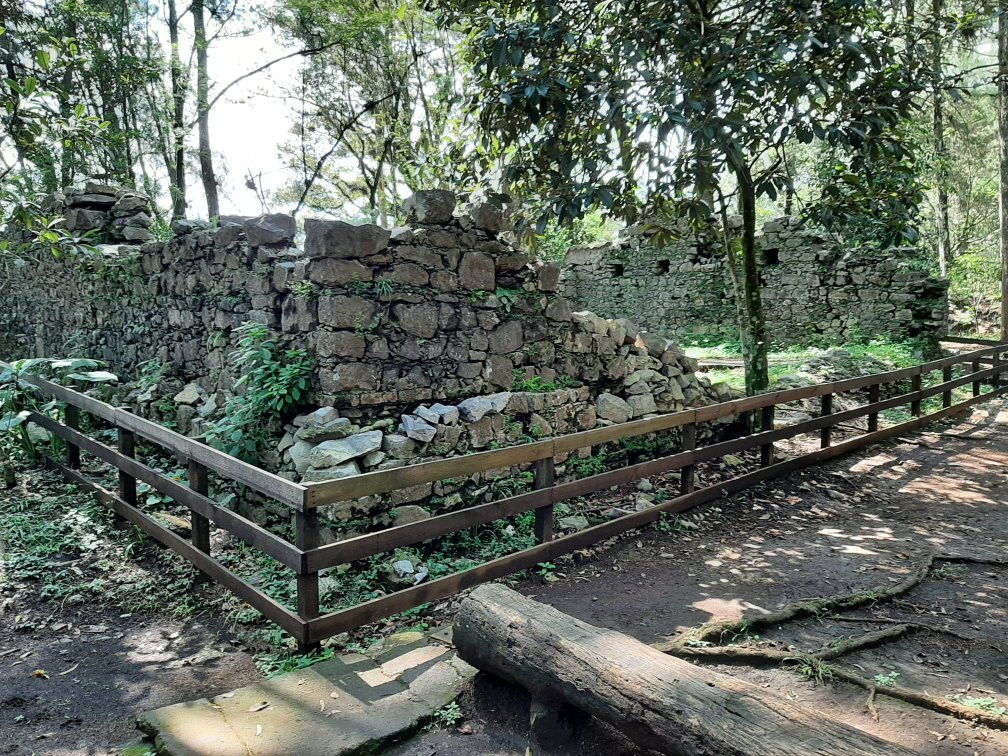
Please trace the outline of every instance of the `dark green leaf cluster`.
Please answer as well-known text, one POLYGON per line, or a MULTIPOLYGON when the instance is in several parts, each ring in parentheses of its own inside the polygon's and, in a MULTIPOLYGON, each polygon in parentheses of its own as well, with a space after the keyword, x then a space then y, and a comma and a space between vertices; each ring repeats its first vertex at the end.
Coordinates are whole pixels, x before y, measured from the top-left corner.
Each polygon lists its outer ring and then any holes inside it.
POLYGON ((236 457, 254 461, 258 455, 261 445, 280 422, 306 400, 310 388, 314 362, 303 349, 282 347, 265 325, 249 322, 237 328, 237 345, 231 356, 231 363, 239 377, 235 383, 235 388, 244 391, 227 402, 222 417, 211 423, 206 433, 206 438, 210 444, 236 457))

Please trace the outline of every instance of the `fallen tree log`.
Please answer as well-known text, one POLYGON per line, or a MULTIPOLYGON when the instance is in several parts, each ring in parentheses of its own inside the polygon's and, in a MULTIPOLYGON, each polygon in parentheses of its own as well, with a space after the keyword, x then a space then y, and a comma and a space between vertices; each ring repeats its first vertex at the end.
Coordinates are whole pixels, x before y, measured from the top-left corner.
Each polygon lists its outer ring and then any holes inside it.
POLYGON ((535 700, 563 702, 611 724, 639 746, 665 754, 723 754, 727 756, 752 756, 769 753, 798 756, 846 754, 889 756, 914 753, 852 727, 820 716, 754 685, 671 657, 624 634, 590 625, 498 584, 481 585, 463 602, 453 628, 453 641, 460 657, 472 665, 527 689, 535 700))

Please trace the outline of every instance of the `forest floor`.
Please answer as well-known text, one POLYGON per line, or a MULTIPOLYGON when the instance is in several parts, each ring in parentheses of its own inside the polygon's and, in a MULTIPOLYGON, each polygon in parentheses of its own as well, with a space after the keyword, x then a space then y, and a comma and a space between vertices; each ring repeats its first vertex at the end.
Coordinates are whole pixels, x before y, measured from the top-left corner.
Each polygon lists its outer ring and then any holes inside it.
MULTIPOLYGON (((621 631, 647 643, 657 643, 711 620, 763 614, 786 603, 898 584, 934 552, 1008 561, 1008 400, 981 405, 970 415, 737 494, 667 528, 642 530, 574 564, 560 566, 561 579, 545 585, 527 580, 521 591, 587 622, 621 631)), ((818 649, 836 640, 907 622, 928 627, 838 660, 884 690, 889 686, 908 688, 988 714, 1008 715, 1008 566, 1001 564, 936 564, 925 579, 904 594, 847 611, 785 623, 739 639, 754 647, 795 652, 818 649)), ((876 695, 877 721, 866 707, 866 691, 853 685, 821 679, 796 666, 711 664, 714 669, 774 690, 791 701, 924 754, 1008 754, 1008 733, 876 695)), ((395 751, 402 756, 475 753, 522 754, 528 741, 523 694, 511 690, 511 698, 478 677, 460 700, 472 735, 446 731, 427 734, 395 751)), ((612 731, 595 723, 566 752, 588 752, 633 753, 633 748, 612 731)), ((609 495, 611 506, 634 498, 630 489, 609 495)), ((660 491, 664 483, 655 477, 651 482, 660 491)))
MULTIPOLYGON (((1008 556, 1008 532, 1004 527, 1008 478, 1008 400, 978 406, 970 415, 761 486, 558 561, 554 570, 516 582, 518 589, 579 618, 655 643, 712 619, 762 613, 790 601, 874 588, 903 580, 932 552, 1004 559, 1008 556)), ((250 684, 263 676, 263 651, 248 642, 233 618, 191 591, 188 574, 170 554, 118 527, 91 502, 45 471, 23 470, 21 488, 0 493, 0 521, 7 542, 0 554, 0 753, 92 754, 114 752, 134 736, 134 716, 141 711, 250 684)), ((764 649, 813 650, 830 641, 907 621, 931 627, 844 658, 842 663, 879 684, 912 688, 995 716, 1008 706, 1008 568, 1001 565, 941 564, 907 593, 840 614, 789 622, 746 639, 764 649)), ((715 668, 773 689, 793 701, 926 754, 1008 753, 1008 733, 876 696, 877 722, 867 713, 865 690, 780 667, 715 664, 715 668)), ((397 754, 524 754, 528 744, 527 695, 481 675, 462 693, 460 726, 431 730, 396 748, 397 754)), ((635 749, 606 726, 591 721, 565 751, 633 753, 635 749)), ((631 506, 640 491, 631 485, 602 495, 597 505, 631 506)), ((654 492, 676 488, 674 477, 650 479, 654 492)))

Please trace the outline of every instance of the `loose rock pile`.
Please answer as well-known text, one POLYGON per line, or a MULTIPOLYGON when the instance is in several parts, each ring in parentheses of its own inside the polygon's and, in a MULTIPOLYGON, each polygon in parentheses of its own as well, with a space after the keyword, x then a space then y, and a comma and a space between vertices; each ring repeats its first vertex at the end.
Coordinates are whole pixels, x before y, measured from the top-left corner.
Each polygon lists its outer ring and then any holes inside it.
POLYGON ((50 198, 48 206, 51 211, 63 215, 66 229, 80 235, 89 233, 98 241, 104 243, 129 242, 144 242, 151 238, 150 229, 154 223, 150 198, 141 193, 114 185, 91 180, 84 183, 82 187, 67 190, 50 198))

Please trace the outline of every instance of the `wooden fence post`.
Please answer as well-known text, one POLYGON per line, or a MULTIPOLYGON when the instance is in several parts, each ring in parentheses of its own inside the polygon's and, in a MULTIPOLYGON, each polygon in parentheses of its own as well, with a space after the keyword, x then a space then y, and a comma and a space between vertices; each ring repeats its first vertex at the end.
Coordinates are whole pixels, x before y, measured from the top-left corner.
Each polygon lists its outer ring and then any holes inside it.
MULTIPOLYGON (((773 430, 774 426, 774 421, 775 405, 770 405, 762 408, 761 423, 760 431, 765 432, 773 430)), ((773 463, 773 443, 772 441, 761 446, 761 467, 767 467, 773 463)))
MULTIPOLYGON (((537 543, 544 543, 553 539, 553 527, 554 505, 550 503, 535 510, 534 532, 537 543)), ((555 482, 555 463, 553 455, 536 461, 534 467, 534 476, 533 489, 538 490, 552 488, 555 482)))
MULTIPOLYGON (((319 581, 319 572, 298 573, 296 580, 297 587, 298 613, 301 619, 306 621, 317 618, 320 614, 319 581)), ((295 512, 295 544, 298 549, 307 550, 317 548, 319 544, 318 512, 314 509, 295 512)), ((307 643, 299 642, 299 652, 306 653, 319 647, 319 642, 307 643)))
MULTIPOLYGON (((135 478, 120 469, 118 490, 119 496, 123 501, 132 506, 137 506, 137 486, 135 478)), ((131 431, 118 427, 118 449, 121 454, 131 458, 135 458, 135 434, 131 431)))
MULTIPOLYGON (((828 393, 821 396, 821 416, 825 417, 832 414, 832 404, 833 394, 828 393)), ((821 438, 821 448, 828 448, 831 444, 831 426, 827 426, 822 428, 820 432, 821 438)))
MULTIPOLYGON (((72 469, 79 469, 80 465, 80 448, 70 440, 66 440, 66 458, 67 466, 72 469)), ((80 424, 80 415, 79 408, 70 404, 65 405, 64 419, 65 425, 70 428, 75 430, 79 430, 80 424)))
MULTIPOLYGON (((920 391, 922 382, 920 373, 911 376, 911 391, 915 393, 920 391)), ((921 400, 918 398, 911 401, 911 415, 914 417, 921 417, 921 400)))
MULTIPOLYGON (((868 413, 867 431, 870 433, 878 431, 878 421, 879 413, 876 411, 868 413)), ((869 403, 872 404, 879 402, 880 398, 880 384, 876 383, 869 386, 869 403)))
POLYGON ((1000 385, 1000 352, 995 352, 992 357, 992 368, 993 370, 991 380, 991 384, 993 388, 998 388, 1000 385))
MULTIPOLYGON (((694 490, 695 478, 695 464, 690 464, 681 468, 680 479, 680 488, 681 496, 690 493, 694 490)), ((681 443, 682 451, 693 451, 696 447, 696 423, 688 423, 682 427, 681 438, 681 443)))
MULTIPOLYGON (((980 395, 980 390, 981 388, 980 381, 974 380, 972 383, 972 395, 975 397, 980 395)), ((980 369, 980 359, 974 359, 971 364, 971 370, 975 375, 980 369)))
MULTIPOLYGON (((952 390, 949 389, 944 391, 942 395, 943 401, 943 408, 950 408, 952 403, 952 390)), ((943 382, 948 382, 952 380, 953 374, 952 366, 946 366, 943 370, 943 382)))
MULTIPOLYGON (((210 540, 210 522, 207 517, 198 513, 194 510, 190 510, 192 533, 192 541, 194 546, 201 551, 209 555, 211 551, 210 540)), ((204 496, 208 496, 208 469, 200 463, 190 459, 188 466, 188 482, 191 490, 204 496)), ((205 573, 201 573, 202 577, 201 582, 209 580, 205 573)))

